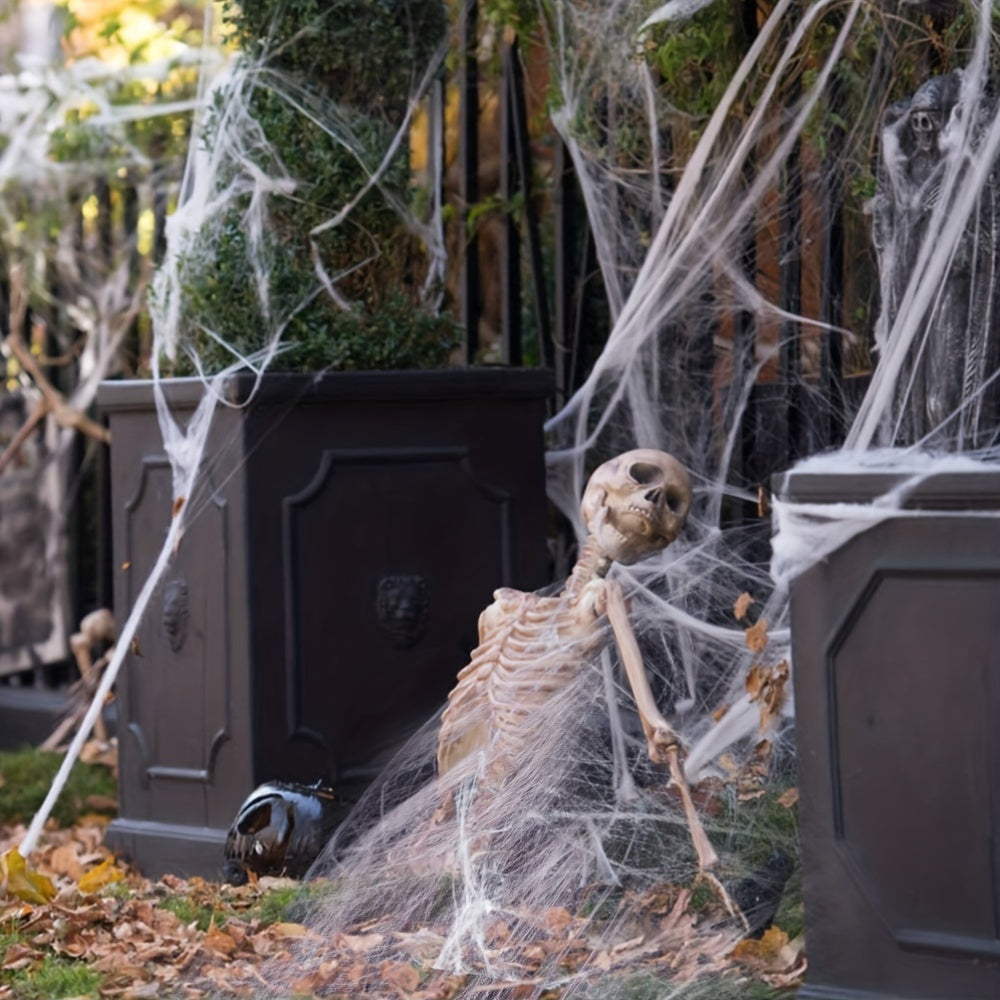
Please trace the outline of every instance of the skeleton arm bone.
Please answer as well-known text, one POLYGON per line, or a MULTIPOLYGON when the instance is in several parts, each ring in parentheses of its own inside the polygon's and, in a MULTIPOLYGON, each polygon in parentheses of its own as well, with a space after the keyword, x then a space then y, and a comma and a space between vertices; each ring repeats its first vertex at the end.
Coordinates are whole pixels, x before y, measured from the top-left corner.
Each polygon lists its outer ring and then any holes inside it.
POLYGON ((637 707, 640 720, 647 738, 650 759, 657 763, 668 763, 668 753, 679 746, 678 737, 658 709, 647 678, 636 639, 628 618, 626 606, 621 586, 616 580, 606 580, 605 585, 607 614, 618 645, 637 707))
POLYGON ((626 671, 647 740, 651 761, 668 764, 672 780, 680 792, 693 843, 702 869, 711 868, 719 859, 701 824, 679 761, 680 744, 677 735, 659 711, 649 685, 634 632, 629 621, 623 593, 620 584, 614 580, 605 580, 606 610, 626 671))

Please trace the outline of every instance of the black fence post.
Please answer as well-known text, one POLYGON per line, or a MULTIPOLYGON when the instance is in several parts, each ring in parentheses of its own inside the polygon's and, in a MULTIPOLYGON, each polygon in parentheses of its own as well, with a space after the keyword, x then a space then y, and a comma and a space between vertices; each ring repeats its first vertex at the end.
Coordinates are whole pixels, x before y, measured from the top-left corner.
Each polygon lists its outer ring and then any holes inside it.
POLYGON ((821 333, 820 356, 820 383, 826 414, 826 445, 838 445, 843 442, 847 421, 844 383, 842 334, 836 329, 842 324, 843 316, 845 231, 844 226, 844 181, 842 158, 845 140, 845 130, 839 115, 841 105, 840 88, 835 79, 831 89, 829 125, 826 137, 827 150, 821 172, 821 196, 822 200, 821 231, 820 321, 825 325, 821 333))
POLYGON ((517 38, 504 52, 508 65, 507 83, 510 95, 515 152, 524 198, 524 215, 536 316, 539 363, 542 367, 551 367, 553 363, 552 328, 538 217, 533 196, 533 176, 523 74, 517 38))
POLYGON ((465 332, 465 353, 467 363, 474 363, 479 346, 478 327, 481 308, 478 251, 478 237, 470 228, 470 217, 472 209, 479 197, 478 184, 478 138, 479 116, 478 67, 478 11, 477 0, 467 0, 460 19, 459 47, 461 52, 459 130, 459 223, 461 231, 462 263, 459 300, 460 320, 465 332))
MULTIPOLYGON (((502 219, 502 236, 500 256, 501 296, 501 359, 504 364, 519 365, 522 357, 521 336, 521 242, 519 225, 512 203, 518 189, 517 124, 516 94, 512 81, 515 60, 512 49, 515 43, 505 42, 502 50, 500 100, 500 191, 502 219)), ((522 177, 521 189, 527 202, 527 189, 522 177)))

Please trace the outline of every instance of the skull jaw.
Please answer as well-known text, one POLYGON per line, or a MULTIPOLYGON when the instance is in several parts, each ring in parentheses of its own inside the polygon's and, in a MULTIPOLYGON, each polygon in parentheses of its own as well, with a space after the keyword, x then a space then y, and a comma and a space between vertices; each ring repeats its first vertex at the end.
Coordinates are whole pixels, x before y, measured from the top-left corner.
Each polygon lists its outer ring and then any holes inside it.
POLYGON ((594 534, 603 555, 611 561, 626 565, 630 565, 657 553, 673 541, 677 531, 655 529, 650 520, 632 513, 618 514, 609 510, 607 514, 595 528, 594 534))

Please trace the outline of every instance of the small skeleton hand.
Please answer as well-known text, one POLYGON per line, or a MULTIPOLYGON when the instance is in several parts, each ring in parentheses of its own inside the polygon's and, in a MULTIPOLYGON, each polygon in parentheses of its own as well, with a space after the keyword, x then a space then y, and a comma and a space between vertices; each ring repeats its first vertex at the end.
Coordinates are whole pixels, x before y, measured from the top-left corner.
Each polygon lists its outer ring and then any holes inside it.
POLYGON ((669 764, 671 760, 671 753, 678 755, 682 754, 682 749, 677 734, 668 725, 648 722, 645 718, 641 719, 647 740, 648 753, 651 761, 657 764, 669 764))

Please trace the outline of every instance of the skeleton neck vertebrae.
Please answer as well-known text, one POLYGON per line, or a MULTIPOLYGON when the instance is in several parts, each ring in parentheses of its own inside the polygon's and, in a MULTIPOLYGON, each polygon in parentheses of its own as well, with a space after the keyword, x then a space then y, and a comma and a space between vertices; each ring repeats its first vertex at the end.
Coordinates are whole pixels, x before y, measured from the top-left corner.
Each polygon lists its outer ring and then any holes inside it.
POLYGON ((565 598, 573 602, 577 601, 586 585, 597 579, 603 579, 611 569, 613 563, 602 551, 596 539, 592 536, 588 536, 582 546, 578 558, 565 583, 563 594, 565 598))

